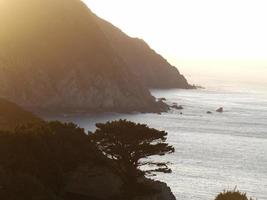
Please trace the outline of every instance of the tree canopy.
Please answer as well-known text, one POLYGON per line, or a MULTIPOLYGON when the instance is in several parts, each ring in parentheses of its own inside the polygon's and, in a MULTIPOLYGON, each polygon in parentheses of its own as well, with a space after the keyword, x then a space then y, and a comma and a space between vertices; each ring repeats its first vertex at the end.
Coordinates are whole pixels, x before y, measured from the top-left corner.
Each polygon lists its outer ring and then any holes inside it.
POLYGON ((121 174, 128 180, 132 181, 136 181, 139 175, 144 174, 156 172, 163 172, 167 173, 171 171, 168 167, 166 162, 151 162, 144 159, 156 155, 162 156, 168 153, 174 153, 174 148, 166 142, 167 136, 167 132, 158 130, 151 128, 144 124, 139 124, 125 120, 120 120, 118 121, 108 122, 104 124, 100 123, 96 124, 97 128, 95 132, 90 134, 91 139, 96 145, 99 150, 106 156, 111 159, 115 161, 121 174), (155 168, 140 172, 140 167, 145 165, 153 165, 157 168, 155 168))
POLYGON ((55 121, 56 122, 48 122, 32 123, 20 126, 13 131, 0 131, 0 199, 16 199, 25 200, 37 195, 49 194, 48 190, 53 194, 58 194, 63 188, 66 182, 67 175, 75 170, 81 165, 88 165, 97 163, 101 159, 99 156, 100 154, 91 143, 88 136, 83 129, 72 123, 63 123, 55 121), (23 192, 19 193, 19 189, 23 192), (18 191, 17 195, 14 191, 18 191), (25 198, 21 196, 25 194, 25 198))

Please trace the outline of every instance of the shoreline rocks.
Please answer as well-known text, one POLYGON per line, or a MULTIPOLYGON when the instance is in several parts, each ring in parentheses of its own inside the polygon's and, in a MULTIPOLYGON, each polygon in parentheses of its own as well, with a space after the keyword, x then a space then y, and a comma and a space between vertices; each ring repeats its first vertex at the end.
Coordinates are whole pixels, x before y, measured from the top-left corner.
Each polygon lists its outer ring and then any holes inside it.
POLYGON ((175 102, 172 106, 169 107, 179 110, 183 110, 185 108, 181 105, 177 105, 175 102))
POLYGON ((223 107, 221 107, 217 109, 216 112, 223 113, 224 111, 223 107))
POLYGON ((158 101, 166 101, 167 99, 163 97, 162 98, 158 98, 158 101))

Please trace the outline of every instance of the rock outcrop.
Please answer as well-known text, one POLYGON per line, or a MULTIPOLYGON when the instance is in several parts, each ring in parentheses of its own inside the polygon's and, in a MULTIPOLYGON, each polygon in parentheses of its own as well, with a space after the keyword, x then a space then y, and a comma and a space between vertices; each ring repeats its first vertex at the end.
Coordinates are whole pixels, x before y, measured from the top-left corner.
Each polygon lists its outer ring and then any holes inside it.
POLYGON ((185 108, 181 105, 177 106, 179 105, 176 104, 174 104, 170 107, 178 110, 183 110, 185 108))
POLYGON ((160 56, 151 50, 144 42, 134 39, 128 39, 125 34, 113 32, 114 27, 98 18, 79 0, 23 0, 3 0, 0 7, 0 80, 1 84, 0 91, 0 96, 15 102, 20 105, 34 110, 63 111, 85 111, 100 112, 107 111, 130 112, 134 111, 149 112, 160 112, 166 110, 167 106, 157 102, 151 95, 147 87, 157 87, 161 88, 172 87, 180 87, 187 88, 186 80, 160 56), (126 39, 129 43, 119 42, 113 34, 120 36, 122 41, 126 39), (120 49, 115 49, 117 41, 120 49), (142 67, 147 70, 140 71, 142 67))
POLYGON ((217 109, 216 112, 223 113, 224 112, 224 108, 222 107, 221 107, 217 109))

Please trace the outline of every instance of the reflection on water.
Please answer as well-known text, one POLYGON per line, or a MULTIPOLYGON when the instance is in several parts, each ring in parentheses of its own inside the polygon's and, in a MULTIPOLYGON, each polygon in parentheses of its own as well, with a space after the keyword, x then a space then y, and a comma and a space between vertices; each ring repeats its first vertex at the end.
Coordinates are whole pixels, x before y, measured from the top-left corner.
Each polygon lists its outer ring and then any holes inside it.
POLYGON ((137 122, 145 123, 152 127, 165 130, 169 133, 169 142, 177 148, 175 153, 166 157, 172 162, 173 175, 164 175, 160 174, 157 178, 168 183, 171 187, 177 198, 183 200, 202 200, 213 199, 216 194, 226 188, 232 189, 236 186, 241 190, 248 193, 249 196, 256 197, 260 200, 267 199, 267 95, 264 90, 251 90, 247 87, 238 89, 231 88, 231 92, 226 86, 219 89, 212 88, 201 90, 179 90, 153 91, 153 94, 158 97, 165 97, 170 105, 174 102, 184 106, 183 115, 179 115, 181 111, 175 110, 160 115, 156 114, 135 114, 129 115, 109 113, 110 114, 73 116, 64 117, 58 116, 49 117, 49 119, 58 119, 66 121, 72 121, 77 123, 88 130, 94 130, 94 124, 97 122, 103 122, 121 118, 125 118, 137 122), (214 112, 219 107, 224 107, 225 111, 223 114, 214 112), (207 111, 212 111, 214 114, 206 114, 207 111))

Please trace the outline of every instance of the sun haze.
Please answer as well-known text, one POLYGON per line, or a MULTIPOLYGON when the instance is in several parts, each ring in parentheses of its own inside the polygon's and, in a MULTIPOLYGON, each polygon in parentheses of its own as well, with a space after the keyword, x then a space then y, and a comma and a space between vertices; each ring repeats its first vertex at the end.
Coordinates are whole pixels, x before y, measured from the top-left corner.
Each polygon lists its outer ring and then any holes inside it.
POLYGON ((263 70, 266 74, 267 62, 267 29, 266 25, 267 14, 266 10, 267 2, 263 0, 205 0, 201 1, 197 0, 138 0, 83 0, 96 14, 112 23, 120 28, 130 36, 143 38, 149 45, 168 59, 173 64, 177 66, 186 73, 190 72, 204 66, 207 66, 220 71, 225 71, 216 67, 216 63, 220 63, 221 67, 223 61, 225 69, 232 69, 234 65, 237 69, 241 68, 245 70, 252 69, 263 70), (252 66, 249 64, 256 63, 252 66))

